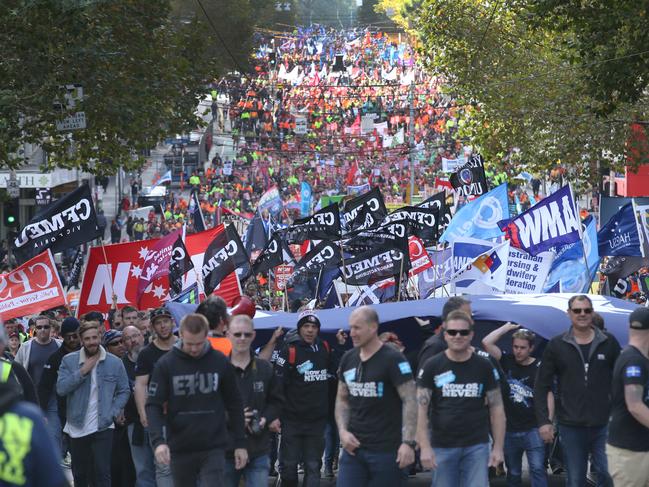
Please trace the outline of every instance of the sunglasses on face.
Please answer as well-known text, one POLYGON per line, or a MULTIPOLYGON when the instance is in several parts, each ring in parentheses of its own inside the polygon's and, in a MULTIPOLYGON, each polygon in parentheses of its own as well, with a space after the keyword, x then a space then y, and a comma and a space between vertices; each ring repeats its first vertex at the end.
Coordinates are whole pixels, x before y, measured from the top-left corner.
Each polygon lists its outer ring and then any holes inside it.
POLYGON ((571 311, 576 314, 582 314, 582 313, 586 314, 590 314, 594 311, 593 310, 592 308, 571 308, 571 311))
POLYGON ((458 330, 456 329, 450 329, 444 331, 450 336, 455 336, 459 335, 463 337, 464 337, 468 336, 471 332, 471 330, 467 329, 458 330))
POLYGON ((119 345, 123 343, 123 340, 121 339, 117 340, 116 340, 109 343, 108 346, 115 346, 119 345))
POLYGON ((237 333, 232 333, 233 336, 237 338, 243 338, 241 337, 250 338, 253 336, 253 332, 235 332, 237 333))
POLYGON ((50 325, 41 325, 34 327, 38 330, 48 330, 50 329, 50 325))

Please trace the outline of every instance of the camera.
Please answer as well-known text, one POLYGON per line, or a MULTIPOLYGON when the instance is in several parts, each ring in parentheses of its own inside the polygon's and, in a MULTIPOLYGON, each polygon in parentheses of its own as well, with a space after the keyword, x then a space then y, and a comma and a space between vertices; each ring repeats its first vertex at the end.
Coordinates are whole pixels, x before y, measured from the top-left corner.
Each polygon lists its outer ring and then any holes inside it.
POLYGON ((253 437, 259 435, 264 431, 260 424, 260 420, 259 411, 253 409, 253 415, 250 420, 249 427, 250 432, 253 437))

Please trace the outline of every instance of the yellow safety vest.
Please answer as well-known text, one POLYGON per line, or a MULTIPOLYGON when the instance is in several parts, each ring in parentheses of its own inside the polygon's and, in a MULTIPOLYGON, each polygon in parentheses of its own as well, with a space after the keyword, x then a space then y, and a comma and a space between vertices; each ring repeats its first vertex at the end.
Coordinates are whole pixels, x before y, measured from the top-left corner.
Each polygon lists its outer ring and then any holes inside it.
POLYGON ((0 372, 0 382, 2 383, 6 383, 9 379, 11 372, 12 366, 11 362, 4 360, 5 359, 0 359, 0 365, 1 363, 0 372))

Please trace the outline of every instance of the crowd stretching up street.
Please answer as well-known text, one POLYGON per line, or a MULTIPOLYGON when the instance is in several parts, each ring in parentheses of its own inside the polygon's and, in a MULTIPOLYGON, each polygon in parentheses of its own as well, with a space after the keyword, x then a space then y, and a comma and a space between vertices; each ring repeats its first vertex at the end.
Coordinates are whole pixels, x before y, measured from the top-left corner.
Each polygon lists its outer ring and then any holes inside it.
POLYGON ((114 219, 107 221, 101 196, 112 181, 96 180, 51 203, 0 247, 0 485, 39 487, 307 486, 384 487, 427 484, 434 487, 547 486, 649 487, 649 309, 645 306, 649 272, 645 256, 647 222, 630 203, 599 223, 596 197, 580 207, 559 163, 546 173, 531 173, 510 159, 486 162, 463 136, 459 113, 479 108, 459 105, 440 78, 427 74, 407 37, 363 29, 343 31, 315 25, 276 35, 257 34, 252 74, 232 73, 210 84, 205 165, 180 176, 152 178, 168 188, 160 204, 145 215, 136 212, 144 183, 142 171, 133 173, 129 194, 119 195, 114 219), (521 321, 512 303, 486 318, 478 296, 506 297, 516 289, 544 299, 535 312, 521 321), (428 312, 394 315, 397 306, 429 299, 428 312), (266 316, 282 316, 282 327, 261 326, 266 316), (350 312, 330 323, 328 317, 347 308, 350 312))

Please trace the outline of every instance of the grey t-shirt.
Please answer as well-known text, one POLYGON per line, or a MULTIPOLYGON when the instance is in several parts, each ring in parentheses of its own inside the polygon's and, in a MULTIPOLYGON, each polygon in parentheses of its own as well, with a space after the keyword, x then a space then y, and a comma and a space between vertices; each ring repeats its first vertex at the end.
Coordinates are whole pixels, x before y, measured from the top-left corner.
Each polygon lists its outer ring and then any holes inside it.
POLYGON ((28 368, 28 372, 31 377, 34 384, 37 388, 45 365, 51 355, 56 352, 59 346, 55 340, 51 340, 47 345, 40 345, 34 338, 31 347, 28 368))

